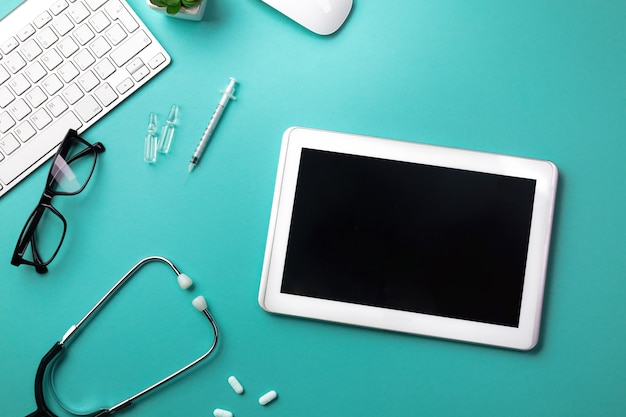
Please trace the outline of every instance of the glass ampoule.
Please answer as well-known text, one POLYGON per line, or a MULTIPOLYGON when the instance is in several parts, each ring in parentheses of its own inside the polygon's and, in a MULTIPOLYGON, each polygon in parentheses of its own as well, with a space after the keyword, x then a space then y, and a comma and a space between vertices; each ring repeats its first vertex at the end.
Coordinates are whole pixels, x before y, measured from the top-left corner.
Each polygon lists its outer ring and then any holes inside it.
POLYGON ((149 163, 155 163, 157 154, 157 115, 152 111, 149 115, 149 121, 145 138, 144 147, 144 162, 149 163))
POLYGON ((175 103, 174 105, 172 105, 168 116, 163 127, 162 128, 158 143, 158 150, 160 153, 167 154, 170 149, 175 129, 175 125, 177 120, 178 114, 178 107, 175 103))

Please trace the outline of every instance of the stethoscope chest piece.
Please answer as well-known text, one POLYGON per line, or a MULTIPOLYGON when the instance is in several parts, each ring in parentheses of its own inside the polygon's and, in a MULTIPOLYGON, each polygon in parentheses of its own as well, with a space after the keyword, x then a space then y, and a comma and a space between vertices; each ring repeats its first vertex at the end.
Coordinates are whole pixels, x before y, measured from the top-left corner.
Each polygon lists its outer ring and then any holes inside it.
MULTIPOLYGON (((61 339, 44 355, 37 369, 34 387, 37 410, 26 417, 57 417, 50 409, 46 403, 44 393, 44 381, 51 379, 52 369, 47 369, 55 361, 67 346, 70 341, 75 338, 78 332, 89 320, 141 267, 151 262, 161 262, 167 264, 176 274, 179 286, 183 289, 189 289, 193 283, 187 275, 180 272, 176 266, 168 259, 158 256, 153 256, 142 259, 135 265, 107 292, 77 324, 71 326, 61 339)), ((214 319, 208 310, 206 300, 201 295, 193 299, 193 304, 196 309, 203 313, 210 324, 214 335, 212 343, 208 350, 199 357, 185 366, 111 407, 95 411, 89 415, 93 417, 99 417, 108 416, 129 406, 136 400, 190 369, 205 359, 215 350, 218 340, 218 329, 214 319)))

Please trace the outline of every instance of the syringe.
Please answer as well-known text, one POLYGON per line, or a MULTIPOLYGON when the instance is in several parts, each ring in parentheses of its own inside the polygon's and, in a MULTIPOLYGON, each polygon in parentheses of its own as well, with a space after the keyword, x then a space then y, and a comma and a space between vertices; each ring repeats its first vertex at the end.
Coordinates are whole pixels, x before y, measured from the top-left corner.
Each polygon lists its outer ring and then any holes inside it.
POLYGON ((188 172, 192 171, 198 163, 204 150, 209 142, 213 132, 219 121, 224 110, 230 99, 237 99, 234 95, 236 80, 235 78, 230 77, 230 82, 223 92, 222 90, 223 95, 214 112, 207 127, 206 128, 196 149, 193 154, 188 168, 188 172))

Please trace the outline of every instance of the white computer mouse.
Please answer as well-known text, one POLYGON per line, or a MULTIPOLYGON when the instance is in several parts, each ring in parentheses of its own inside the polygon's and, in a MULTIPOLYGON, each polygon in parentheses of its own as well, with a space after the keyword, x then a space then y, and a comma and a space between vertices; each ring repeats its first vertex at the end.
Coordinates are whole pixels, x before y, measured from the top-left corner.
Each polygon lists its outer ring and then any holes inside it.
POLYGON ((328 35, 333 33, 339 29, 346 19, 352 7, 352 0, 261 0, 296 22, 315 33, 322 35, 328 35))

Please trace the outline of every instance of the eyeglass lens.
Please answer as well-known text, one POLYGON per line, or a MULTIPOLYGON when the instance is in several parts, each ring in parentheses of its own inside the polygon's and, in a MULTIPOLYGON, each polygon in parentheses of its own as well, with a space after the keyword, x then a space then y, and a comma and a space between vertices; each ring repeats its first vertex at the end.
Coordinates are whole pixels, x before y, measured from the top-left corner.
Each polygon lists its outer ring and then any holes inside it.
POLYGON ((45 264, 49 263, 56 254, 63 240, 66 227, 65 223, 58 213, 53 208, 45 206, 40 206, 32 215, 26 227, 29 228, 31 222, 37 222, 34 232, 31 238, 31 245, 29 245, 26 253, 24 253, 23 258, 32 262, 45 264))
POLYGON ((65 156, 58 154, 54 159, 51 167, 48 186, 50 190, 56 193, 71 194, 79 192, 86 184, 89 179, 94 167, 96 159, 94 150, 80 141, 75 141, 65 156))

